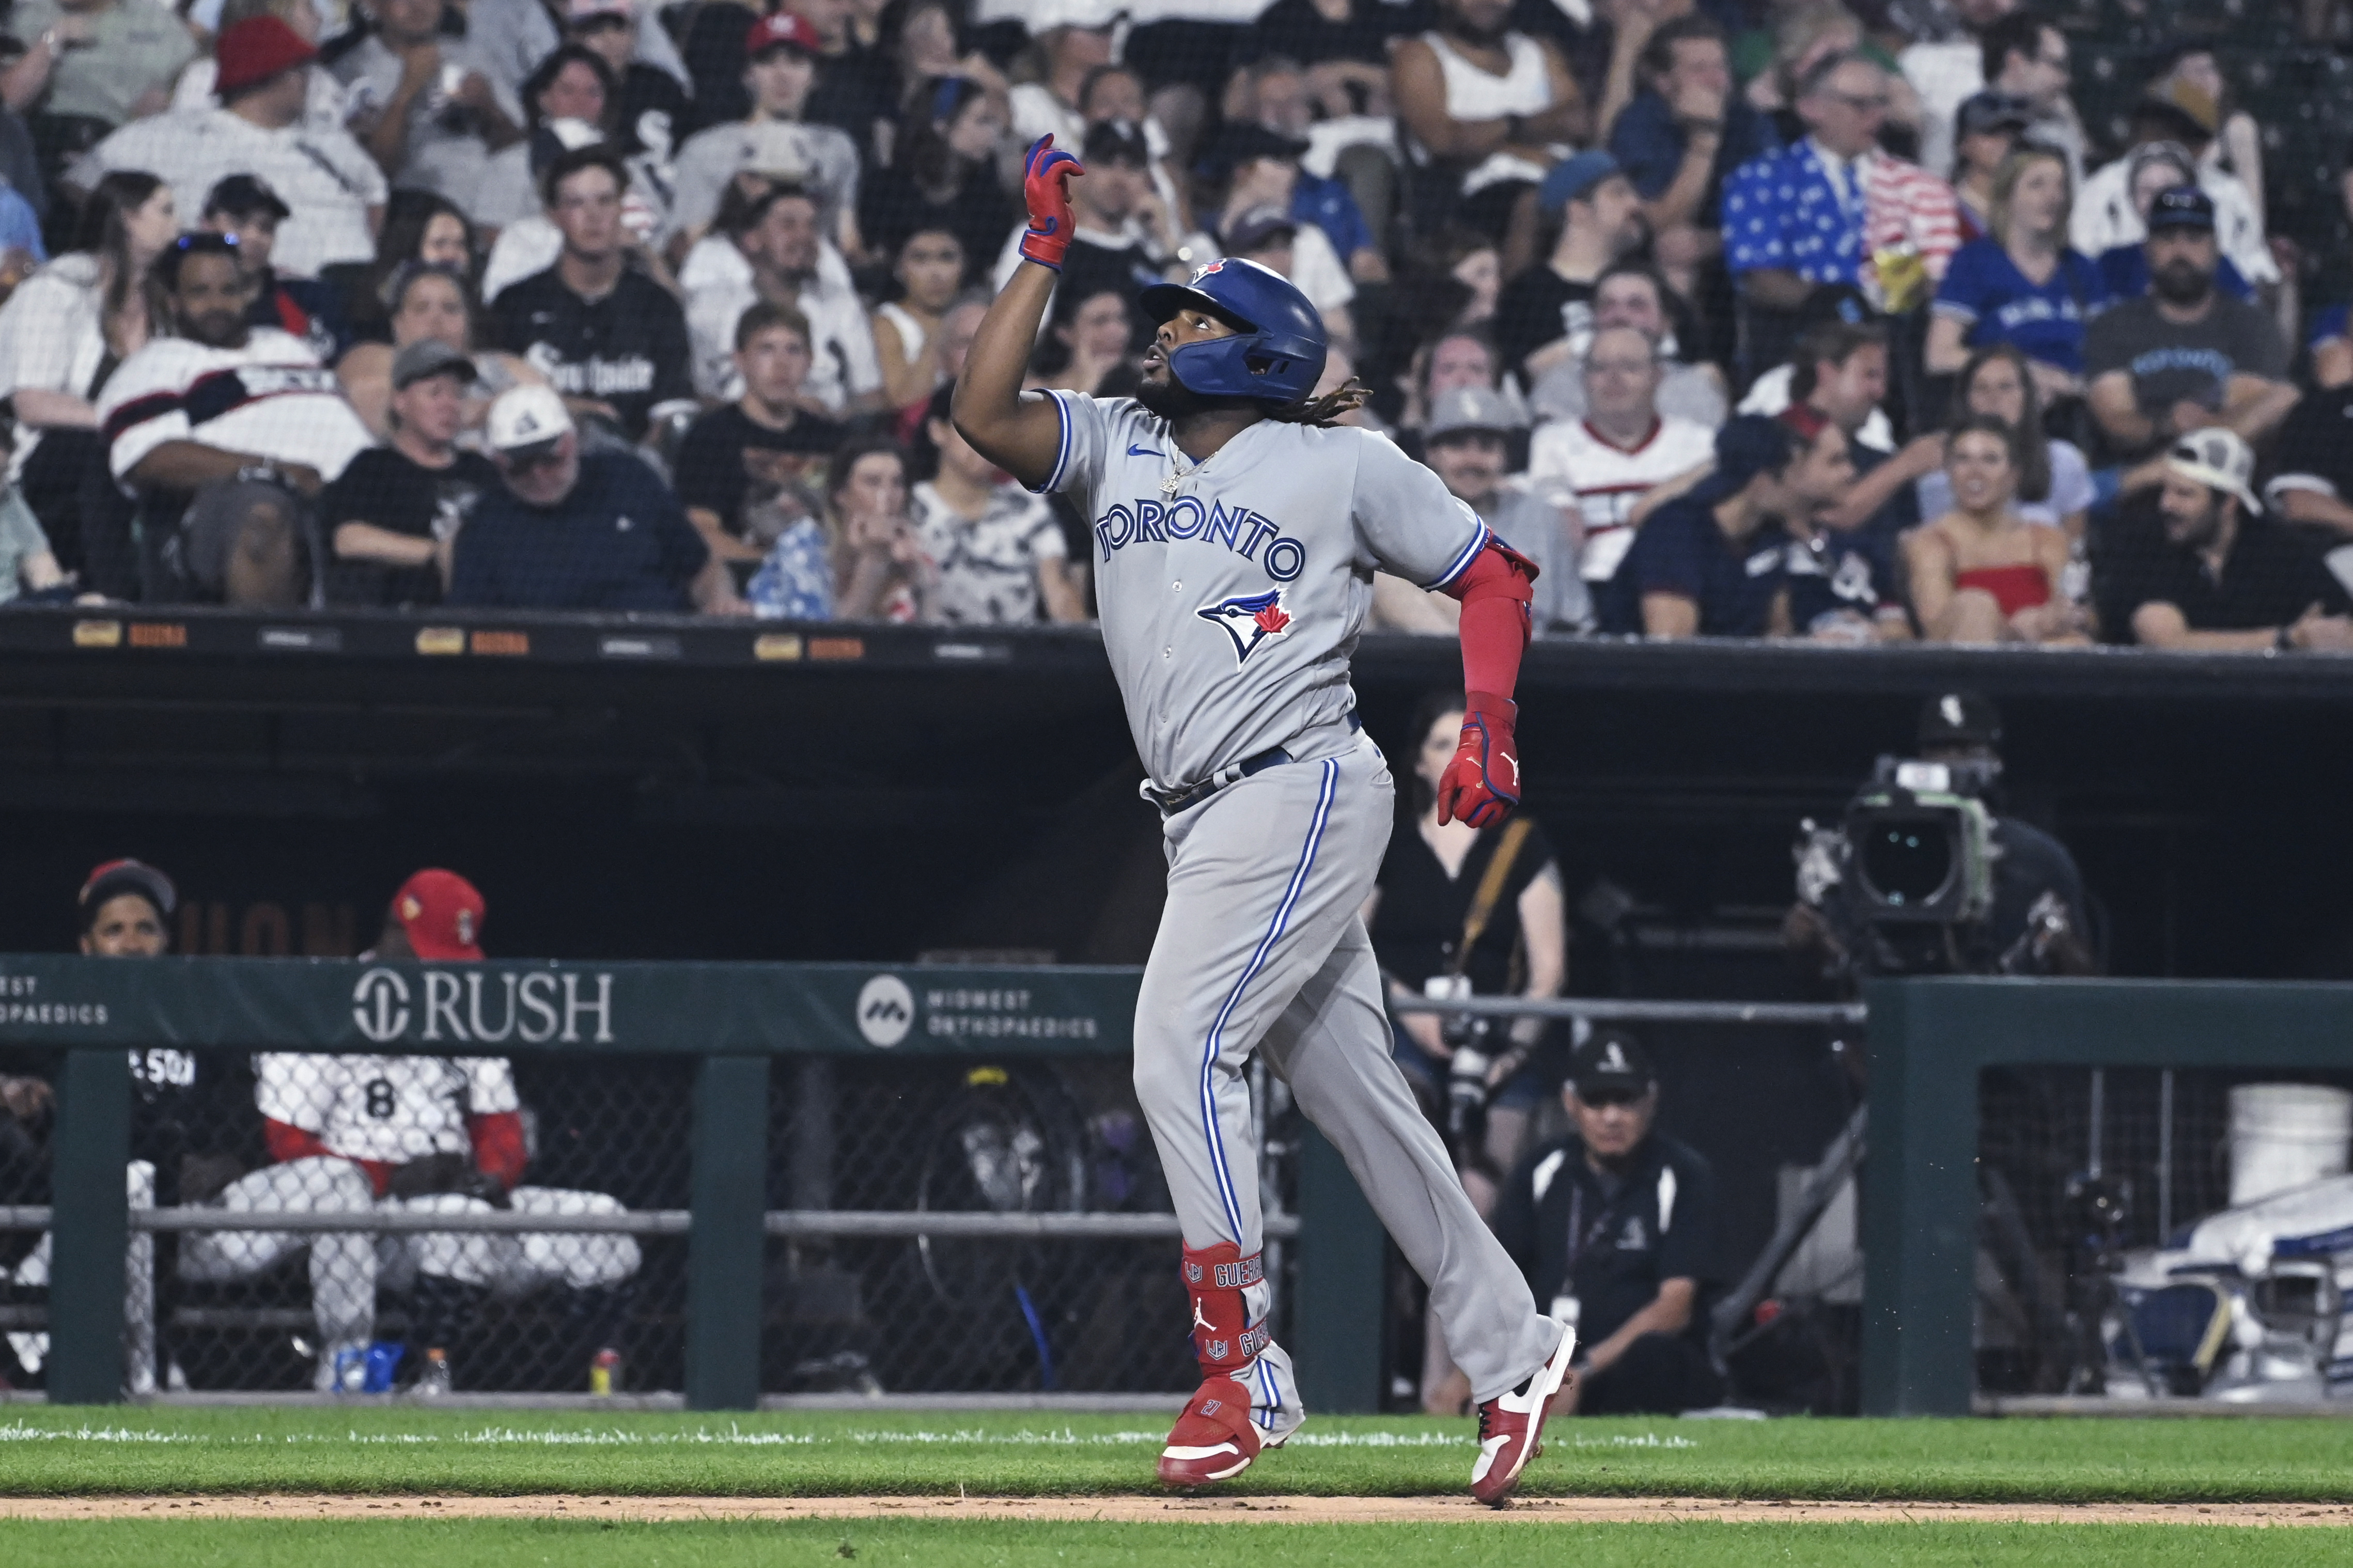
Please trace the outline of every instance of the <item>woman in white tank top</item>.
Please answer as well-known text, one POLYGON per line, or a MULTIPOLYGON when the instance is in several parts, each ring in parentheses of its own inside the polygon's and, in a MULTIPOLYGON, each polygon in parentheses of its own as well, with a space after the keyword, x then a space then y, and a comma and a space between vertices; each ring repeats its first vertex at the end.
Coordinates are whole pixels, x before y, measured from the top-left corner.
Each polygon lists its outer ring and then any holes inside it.
POLYGON ((962 286, 966 262, 962 245, 952 232, 930 227, 912 233, 901 246, 893 268, 902 291, 899 299, 878 306, 870 321, 883 379, 886 405, 896 410, 926 401, 939 381, 938 349, 940 319, 962 286))
POLYGON ((1461 193, 1468 196, 1504 181, 1540 181, 1547 168, 1588 136, 1590 117, 1566 65, 1549 46, 1525 34, 1505 30, 1500 25, 1475 26, 1462 12, 1486 8, 1456 0, 1441 6, 1441 26, 1400 46, 1396 56, 1399 112, 1408 153, 1419 163, 1439 161, 1465 166, 1461 193))

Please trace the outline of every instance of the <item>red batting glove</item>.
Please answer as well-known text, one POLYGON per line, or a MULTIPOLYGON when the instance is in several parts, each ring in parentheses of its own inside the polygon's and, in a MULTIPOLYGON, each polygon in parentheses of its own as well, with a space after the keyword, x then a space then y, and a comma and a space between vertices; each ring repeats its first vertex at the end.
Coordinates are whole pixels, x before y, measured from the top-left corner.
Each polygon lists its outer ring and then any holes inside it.
POLYGON ((1019 244, 1019 253, 1026 258, 1060 271, 1074 226, 1069 197, 1069 180, 1085 173, 1077 157, 1054 148, 1050 133, 1035 142, 1025 156, 1023 184, 1029 225, 1019 244))
POLYGON ((1516 706, 1511 700, 1487 693, 1471 692, 1456 753, 1441 776, 1436 794, 1440 824, 1455 819, 1482 829, 1500 822, 1520 803, 1520 777, 1514 733, 1516 706))

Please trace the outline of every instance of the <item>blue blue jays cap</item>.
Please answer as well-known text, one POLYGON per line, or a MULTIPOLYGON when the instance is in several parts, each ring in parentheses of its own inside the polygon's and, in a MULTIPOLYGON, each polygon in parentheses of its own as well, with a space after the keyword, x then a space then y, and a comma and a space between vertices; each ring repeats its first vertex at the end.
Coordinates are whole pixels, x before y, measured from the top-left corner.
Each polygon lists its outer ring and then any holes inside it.
POLYGON ((1585 199, 1604 181, 1622 174, 1621 166, 1610 153, 1599 150, 1588 150, 1555 164, 1544 179, 1539 193, 1540 206, 1546 216, 1557 216, 1570 201, 1585 199))

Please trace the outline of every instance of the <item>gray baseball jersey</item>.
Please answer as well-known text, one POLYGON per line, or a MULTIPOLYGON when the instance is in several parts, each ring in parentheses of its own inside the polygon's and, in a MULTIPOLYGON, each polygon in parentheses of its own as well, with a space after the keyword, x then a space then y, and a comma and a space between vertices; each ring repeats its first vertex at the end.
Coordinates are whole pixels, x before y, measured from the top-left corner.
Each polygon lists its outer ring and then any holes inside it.
MULTIPOLYGON (((1466 1196, 1445 1150, 1393 1061, 1379 973, 1358 910, 1372 889, 1394 818, 1394 785, 1377 747, 1350 726, 1349 655, 1366 616, 1376 566, 1434 588, 1459 578, 1490 538, 1487 527, 1428 469, 1368 431, 1254 423, 1198 467, 1175 447, 1166 423, 1134 403, 1056 393, 1062 441, 1046 485, 1070 495, 1089 519, 1103 635, 1145 769, 1163 789, 1193 784, 1275 745, 1294 760, 1239 779, 1163 823, 1168 898, 1138 996, 1134 1079, 1189 1247, 1232 1242, 1249 1258, 1263 1243, 1247 1062, 1259 1050, 1342 1155, 1409 1262, 1428 1279, 1451 1352, 1482 1400, 1512 1388, 1549 1356, 1561 1337, 1466 1196)), ((1271 1342, 1240 1374, 1268 1438, 1286 1437, 1303 1414, 1283 1347, 1271 1342)), ((1252 1327, 1271 1310, 1262 1286, 1244 1293, 1252 1327)))
POLYGON ((1062 430, 1058 458, 1042 489, 1064 492, 1089 521, 1102 630, 1145 772, 1162 789, 1188 785, 1353 710, 1347 662, 1368 613, 1376 567, 1433 589, 1454 582, 1490 537, 1484 524, 1430 472, 1378 435, 1353 427, 1320 428, 1259 421, 1198 466, 1178 451, 1166 422, 1134 401, 1054 392, 1062 430))

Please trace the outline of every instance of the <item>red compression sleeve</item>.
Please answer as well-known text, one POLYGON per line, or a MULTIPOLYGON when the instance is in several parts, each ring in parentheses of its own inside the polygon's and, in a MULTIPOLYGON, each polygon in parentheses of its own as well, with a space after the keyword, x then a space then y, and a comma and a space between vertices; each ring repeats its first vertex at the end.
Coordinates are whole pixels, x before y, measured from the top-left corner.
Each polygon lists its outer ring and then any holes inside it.
POLYGON ((1460 628, 1466 690, 1510 700, 1514 692, 1524 650, 1530 637, 1530 605, 1537 568, 1523 555, 1491 537, 1483 550, 1445 592, 1462 604, 1460 628))
POLYGON ((273 1162, 282 1163, 307 1157, 332 1157, 333 1153, 314 1133, 296 1126, 271 1119, 265 1119, 265 1140, 273 1162))
POLYGON ((528 1159, 519 1113, 512 1112, 469 1115, 468 1125, 478 1169, 500 1181, 510 1191, 519 1184, 528 1159))

